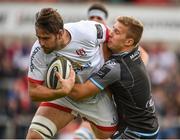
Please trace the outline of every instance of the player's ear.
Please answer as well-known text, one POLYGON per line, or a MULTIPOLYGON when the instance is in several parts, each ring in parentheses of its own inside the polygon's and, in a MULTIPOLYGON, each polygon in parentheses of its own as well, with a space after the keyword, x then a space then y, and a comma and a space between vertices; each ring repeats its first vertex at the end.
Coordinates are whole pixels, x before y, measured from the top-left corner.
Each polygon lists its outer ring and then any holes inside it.
POLYGON ((61 39, 63 35, 64 31, 63 29, 60 29, 58 33, 58 38, 61 39))
POLYGON ((132 38, 128 38, 127 40, 126 38, 125 45, 130 46, 132 46, 134 43, 134 39, 132 38))

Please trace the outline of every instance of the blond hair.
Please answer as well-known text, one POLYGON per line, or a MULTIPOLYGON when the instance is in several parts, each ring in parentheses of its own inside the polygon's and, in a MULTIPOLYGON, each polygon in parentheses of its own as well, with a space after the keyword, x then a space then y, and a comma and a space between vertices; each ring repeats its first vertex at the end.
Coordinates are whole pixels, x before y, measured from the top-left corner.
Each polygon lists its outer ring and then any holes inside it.
POLYGON ((125 16, 121 16, 116 19, 116 20, 121 23, 127 27, 128 27, 128 31, 127 36, 129 38, 133 38, 134 40, 134 44, 132 45, 136 46, 139 42, 141 38, 143 32, 144 26, 141 21, 138 20, 132 17, 125 16))

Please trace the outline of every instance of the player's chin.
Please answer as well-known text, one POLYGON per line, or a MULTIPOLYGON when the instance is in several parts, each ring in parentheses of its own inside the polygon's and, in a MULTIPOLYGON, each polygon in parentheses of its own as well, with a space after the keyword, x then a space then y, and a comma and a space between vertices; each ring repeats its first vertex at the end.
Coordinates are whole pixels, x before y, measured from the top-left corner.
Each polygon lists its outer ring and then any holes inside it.
POLYGON ((43 49, 44 53, 49 54, 53 51, 48 49, 43 49))
POLYGON ((112 41, 110 39, 108 42, 108 46, 111 46, 112 45, 112 41))
POLYGON ((108 42, 108 48, 110 48, 111 49, 113 44, 111 43, 113 42, 108 42))

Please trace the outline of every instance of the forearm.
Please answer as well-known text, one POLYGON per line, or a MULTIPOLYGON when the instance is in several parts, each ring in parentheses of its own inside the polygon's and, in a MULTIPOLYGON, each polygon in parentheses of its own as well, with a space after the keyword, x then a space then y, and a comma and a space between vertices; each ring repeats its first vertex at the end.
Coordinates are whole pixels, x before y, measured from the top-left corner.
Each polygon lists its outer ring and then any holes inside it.
POLYGON ((31 86, 28 90, 30 96, 33 101, 49 101, 63 97, 67 95, 68 93, 69 92, 64 89, 52 89, 45 87, 47 86, 40 85, 36 85, 33 87, 32 88, 32 84, 31 86))
POLYGON ((75 84, 73 88, 69 94, 67 95, 74 100, 78 101, 88 98, 97 94, 100 92, 100 89, 96 86, 90 81, 89 80, 83 84, 75 84))
POLYGON ((86 88, 83 88, 81 84, 75 84, 75 85, 72 90, 69 94, 68 96, 72 99, 76 101, 80 101, 84 99, 89 97, 91 95, 87 94, 87 93, 85 89, 86 88))
POLYGON ((75 79, 75 73, 71 67, 71 71, 69 77, 70 78, 64 79, 63 79, 59 73, 57 73, 58 81, 59 82, 61 86, 60 89, 51 89, 43 85, 35 83, 34 82, 28 81, 28 91, 30 96, 33 101, 48 101, 57 99, 68 95, 72 89, 74 85, 75 79))

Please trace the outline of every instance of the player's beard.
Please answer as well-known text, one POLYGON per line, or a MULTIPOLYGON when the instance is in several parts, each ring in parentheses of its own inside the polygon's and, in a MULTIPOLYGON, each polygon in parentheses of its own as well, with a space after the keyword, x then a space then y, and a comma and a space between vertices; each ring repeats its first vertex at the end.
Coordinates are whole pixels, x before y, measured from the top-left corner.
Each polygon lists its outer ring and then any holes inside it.
POLYGON ((60 42, 57 41, 55 45, 55 50, 57 51, 62 49, 66 46, 63 41, 58 41, 60 42))
POLYGON ((48 48, 42 47, 44 52, 44 53, 49 54, 55 50, 52 48, 48 48))
POLYGON ((49 54, 53 51, 52 50, 48 48, 43 48, 44 53, 49 54))
POLYGON ((42 47, 44 52, 47 54, 49 54, 54 51, 57 50, 58 46, 58 44, 57 39, 56 39, 53 47, 50 48, 42 47))

